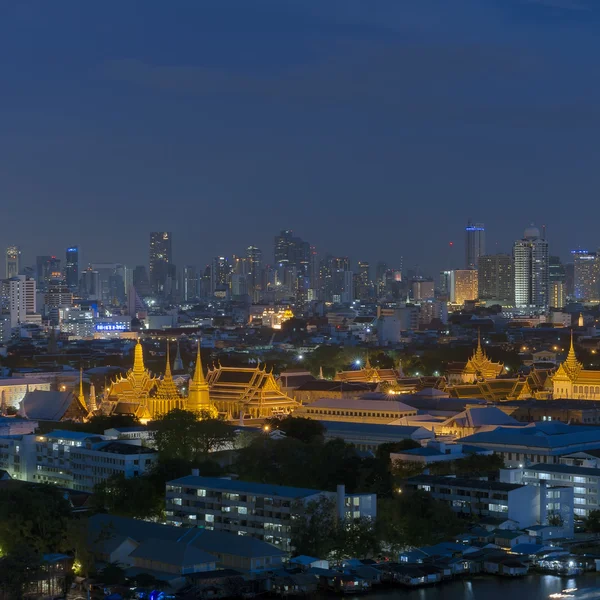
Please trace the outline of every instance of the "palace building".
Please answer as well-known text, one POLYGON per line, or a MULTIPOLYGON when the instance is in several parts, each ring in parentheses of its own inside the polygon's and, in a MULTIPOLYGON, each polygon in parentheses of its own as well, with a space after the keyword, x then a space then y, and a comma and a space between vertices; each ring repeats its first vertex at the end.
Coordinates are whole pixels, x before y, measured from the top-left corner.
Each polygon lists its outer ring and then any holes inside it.
POLYGON ((186 409, 195 412, 209 413, 212 418, 218 417, 218 411, 210 399, 209 391, 209 387, 204 376, 202 366, 200 350, 200 342, 198 342, 196 363, 193 377, 190 382, 188 395, 186 409))
POLYGON ((585 370, 583 364, 578 361, 575 354, 572 331, 571 334, 571 344, 566 360, 560 364, 552 378, 553 390, 553 395, 554 399, 569 399, 600 400, 600 371, 596 370, 585 370))
POLYGON ((269 418, 273 416, 289 414, 293 410, 299 407, 299 403, 282 392, 279 387, 272 373, 267 371, 265 366, 262 370, 259 365, 253 368, 224 367, 220 366, 208 369, 207 378, 211 400, 217 408, 218 412, 226 415, 228 419, 253 418, 269 418))
POLYGON ((503 371, 504 367, 503 363, 495 363, 488 358, 482 347, 480 334, 478 334, 478 342, 476 350, 473 355, 462 368, 449 369, 448 378, 449 383, 454 384, 468 384, 483 380, 484 381, 497 379, 503 371))

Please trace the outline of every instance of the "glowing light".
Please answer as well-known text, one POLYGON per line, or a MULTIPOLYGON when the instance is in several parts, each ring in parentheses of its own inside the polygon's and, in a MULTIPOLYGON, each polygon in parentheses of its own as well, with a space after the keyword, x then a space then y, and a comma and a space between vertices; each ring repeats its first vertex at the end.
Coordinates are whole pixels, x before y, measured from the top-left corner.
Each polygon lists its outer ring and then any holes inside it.
POLYGON ((270 427, 269 425, 265 425, 263 428, 264 433, 265 432, 269 432, 271 428, 270 427))
POLYGON ((298 356, 298 360, 300 360, 300 361, 304 359, 304 355, 300 354, 298 356))
POLYGON ((354 362, 354 363, 356 366, 360 366, 361 365, 361 361, 360 359, 356 359, 354 362))

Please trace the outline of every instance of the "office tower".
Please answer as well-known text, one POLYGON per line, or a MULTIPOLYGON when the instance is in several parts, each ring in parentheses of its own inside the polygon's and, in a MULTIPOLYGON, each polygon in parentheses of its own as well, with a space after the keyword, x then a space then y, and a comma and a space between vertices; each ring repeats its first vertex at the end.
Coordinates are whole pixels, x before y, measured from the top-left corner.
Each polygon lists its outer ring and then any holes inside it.
POLYGON ((248 278, 246 275, 234 273, 230 277, 230 282, 231 292, 232 296, 237 297, 244 296, 248 295, 249 290, 248 287, 248 278))
POLYGON ((149 262, 149 277, 151 293, 164 298, 168 293, 169 279, 173 279, 172 233, 168 232, 150 232, 149 262))
POLYGON ((259 302, 260 292, 262 288, 262 252, 257 246, 248 246, 246 253, 246 257, 250 265, 250 275, 248 283, 249 285, 249 294, 251 295, 253 302, 259 302))
POLYGON ((146 267, 142 265, 139 265, 134 268, 133 273, 133 285, 139 295, 143 298, 149 296, 151 292, 149 279, 146 267))
POLYGON ((466 258, 465 265, 467 269, 478 269, 479 257, 485 255, 485 229, 483 223, 477 223, 473 224, 469 221, 465 229, 465 252, 466 258))
POLYGON ((514 291, 513 260, 511 256, 507 254, 497 254, 493 255, 484 255, 479 257, 478 280, 478 299, 490 303, 497 303, 503 305, 510 305, 514 304, 514 291))
POLYGON ((80 292, 83 297, 90 300, 100 300, 100 296, 101 290, 99 273, 90 266, 82 272, 80 282, 80 292))
POLYGON ((371 295, 370 266, 368 262, 362 261, 358 261, 358 273, 356 279, 356 297, 362 300, 368 299, 371 295))
POLYGON ((379 261, 376 266, 375 281, 376 291, 378 296, 382 296, 385 294, 386 276, 386 272, 388 268, 387 263, 379 261))
POLYGON ((549 256, 549 281, 550 283, 558 281, 565 284, 566 275, 566 271, 565 267, 558 256, 549 256))
POLYGON ((331 275, 329 280, 330 286, 326 291, 326 300, 336 302, 342 302, 342 294, 347 286, 347 282, 345 273, 349 271, 349 261, 348 257, 328 257, 329 265, 329 270, 331 275))
POLYGON ((550 308, 559 309, 565 308, 566 301, 565 284, 561 281, 554 280, 556 281, 551 281, 549 285, 550 289, 550 299, 549 304, 550 308))
POLYGON ((343 285, 341 291, 340 297, 342 303, 347 304, 352 303, 355 298, 354 279, 354 275, 352 271, 347 270, 343 272, 343 285))
POLYGON ((433 299, 435 294, 434 291, 434 282, 429 279, 424 279, 423 278, 412 281, 411 285, 412 299, 416 301, 420 301, 424 300, 433 299))
POLYGON ((590 252, 586 249, 572 250, 574 269, 574 296, 576 300, 593 300, 598 299, 599 267, 600 259, 595 252, 590 252))
POLYGON ((79 250, 77 246, 71 246, 66 249, 65 283, 69 289, 73 291, 77 289, 79 281, 79 250))
POLYGON ((182 298, 184 302, 188 302, 197 298, 199 293, 199 276, 197 268, 194 266, 188 265, 183 267, 182 276, 182 298))
POLYGON ((274 252, 275 266, 280 281, 290 281, 290 292, 296 296, 297 303, 301 305, 308 299, 308 291, 311 284, 310 279, 311 262, 312 258, 311 252, 311 248, 309 243, 294 235, 292 230, 282 230, 279 236, 275 236, 274 241, 274 252), (290 274, 285 272, 293 268, 294 270, 296 281, 291 283, 290 274))
POLYGON ((476 300, 478 295, 478 271, 473 269, 467 269, 463 270, 454 270, 450 272, 450 302, 457 305, 464 305, 466 301, 472 300, 476 300))
POLYGON ((125 295, 125 285, 124 281, 125 267, 119 263, 91 263, 92 270, 98 273, 98 284, 97 299, 102 301, 106 305, 110 305, 114 306, 124 304, 126 300, 125 295))
POLYGON ((449 300, 451 292, 452 276, 452 271, 448 270, 440 271, 439 278, 439 294, 440 298, 444 298, 449 300))
POLYGON ((540 236, 540 230, 532 226, 525 230, 523 239, 516 241, 513 247, 515 294, 515 306, 523 308, 530 308, 545 309, 549 304, 549 265, 548 242, 540 236))
POLYGON ((6 269, 5 271, 7 279, 14 277, 18 275, 20 271, 20 256, 21 252, 19 246, 9 246, 6 250, 6 269))
POLYGON ((37 289, 40 291, 44 291, 47 289, 47 285, 50 280, 50 276, 51 270, 50 271, 51 256, 48 255, 36 256, 36 273, 37 289))
POLYGON ((225 294, 229 286, 231 273, 232 273, 232 265, 228 258, 223 256, 218 256, 213 259, 211 271, 211 294, 214 295, 217 291, 221 295, 225 294))
POLYGON ((71 307, 73 304, 73 293, 65 281, 55 279, 50 282, 48 289, 44 296, 44 313, 49 319, 52 325, 57 325, 60 323, 60 309, 71 307))
POLYGON ((199 293, 201 298, 206 299, 210 298, 212 294, 212 270, 210 265, 206 265, 204 269, 200 278, 200 286, 199 293))
POLYGON ((10 318, 12 328, 16 327, 27 322, 27 316, 36 313, 36 283, 33 278, 29 278, 23 275, 17 275, 2 282, 2 295, 5 300, 10 318))

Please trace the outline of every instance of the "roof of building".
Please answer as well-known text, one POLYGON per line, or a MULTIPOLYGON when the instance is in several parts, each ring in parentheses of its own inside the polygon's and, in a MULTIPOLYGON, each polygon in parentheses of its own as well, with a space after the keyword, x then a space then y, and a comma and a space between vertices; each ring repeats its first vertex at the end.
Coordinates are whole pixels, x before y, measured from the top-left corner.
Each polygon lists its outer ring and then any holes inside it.
POLYGON ((519 425, 519 422, 496 406, 484 406, 480 407, 474 406, 468 406, 466 410, 448 419, 443 425, 448 426, 452 426, 468 428, 477 428, 492 425, 519 425))
POLYGON ((116 431, 120 433, 125 433, 144 432, 151 431, 148 427, 144 425, 139 426, 121 427, 111 428, 105 431, 105 435, 107 431, 116 431))
POLYGON ((600 445, 600 427, 568 425, 560 422, 553 421, 551 422, 537 422, 519 427, 499 427, 491 431, 480 432, 461 438, 462 442, 476 445, 487 444, 491 445, 522 446, 549 449, 581 444, 596 442, 600 445))
POLYGON ((275 485, 214 477, 205 477, 194 475, 190 475, 166 482, 170 485, 192 486, 209 489, 219 489, 249 494, 283 497, 286 498, 301 498, 324 493, 323 491, 314 489, 275 485))
POLYGON ((99 451, 123 455, 153 454, 157 454, 157 450, 147 447, 141 445, 131 444, 119 441, 110 441, 98 448, 99 451))
POLYGON ((53 430, 42 437, 70 440, 77 441, 81 441, 85 440, 92 439, 100 441, 105 438, 101 435, 92 433, 75 431, 65 430, 53 430))
POLYGON ((583 467, 564 465, 566 464, 546 464, 540 463, 525 468, 524 471, 534 470, 541 472, 556 473, 567 474, 584 475, 600 477, 600 469, 596 468, 583 467))
POLYGON ((34 390, 26 393, 20 405, 20 415, 33 420, 44 421, 59 421, 63 419, 68 411, 73 407, 83 416, 87 416, 87 408, 81 407, 78 399, 73 393, 69 392, 38 390, 34 390))
POLYGON ((339 399, 333 398, 320 398, 306 406, 310 408, 353 409, 355 410, 397 412, 417 412, 413 407, 394 400, 372 400, 361 398, 343 398, 339 399))
POLYGON ((475 489, 501 491, 507 492, 524 487, 522 484, 512 484, 503 482, 452 477, 433 475, 419 475, 406 479, 407 483, 414 484, 441 484, 468 489, 475 489))
POLYGON ((18 386, 39 385, 41 384, 50 385, 50 381, 48 379, 38 378, 32 378, 28 377, 24 378, 18 377, 13 377, 9 378, 0 378, 0 387, 18 386))
POLYGON ((541 544, 525 543, 515 545, 512 549, 512 551, 518 554, 535 554, 543 550, 547 547, 541 544))
POLYGON ((130 538, 140 544, 152 540, 176 541, 180 540, 182 544, 191 544, 197 548, 211 554, 224 554, 254 558, 268 556, 283 556, 287 553, 272 545, 255 538, 247 536, 240 536, 227 532, 193 528, 184 528, 106 514, 96 514, 88 519, 90 537, 97 545, 99 538, 105 544, 111 545, 114 551, 125 539, 130 538), (109 534, 114 532, 114 537, 109 534))
POLYGON ((188 567, 205 563, 212 563, 217 562, 217 558, 211 554, 197 548, 191 544, 180 543, 177 541, 169 541, 162 539, 149 539, 138 546, 130 555, 137 558, 150 560, 180 567, 188 567))
POLYGON ((400 439, 410 437, 415 433, 421 431, 430 434, 432 438, 434 434, 422 427, 415 426, 380 424, 353 422, 331 421, 319 421, 331 435, 339 434, 340 436, 344 433, 352 433, 370 435, 380 435, 389 436, 393 439, 400 439))
POLYGON ((331 392, 342 391, 368 391, 376 388, 378 384, 376 383, 368 383, 348 382, 324 380, 317 379, 305 382, 296 389, 296 391, 327 391, 331 392))

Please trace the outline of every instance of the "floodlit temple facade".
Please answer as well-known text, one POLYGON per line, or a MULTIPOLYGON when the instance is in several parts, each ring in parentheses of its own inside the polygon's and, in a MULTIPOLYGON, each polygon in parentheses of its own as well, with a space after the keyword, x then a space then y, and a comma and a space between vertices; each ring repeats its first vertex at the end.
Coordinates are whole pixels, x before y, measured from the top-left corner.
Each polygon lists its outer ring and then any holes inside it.
POLYGON ((297 402, 281 391, 272 373, 266 371, 266 367, 260 368, 260 364, 253 368, 224 367, 220 366, 208 369, 207 378, 211 401, 219 412, 229 419, 254 418, 267 418, 288 414, 301 405, 297 402))
POLYGON ((484 381, 496 379, 502 374, 504 367, 503 363, 496 363, 490 360, 483 349, 481 343, 481 338, 479 333, 477 347, 475 352, 472 357, 468 360, 459 377, 460 381, 456 381, 456 383, 473 383, 482 380, 484 381))
POLYGON ((577 360, 574 348, 572 332, 571 334, 571 343, 569 352, 565 361, 560 364, 552 378, 553 390, 553 395, 554 399, 569 399, 600 400, 600 371, 596 370, 585 370, 582 363, 577 360))

